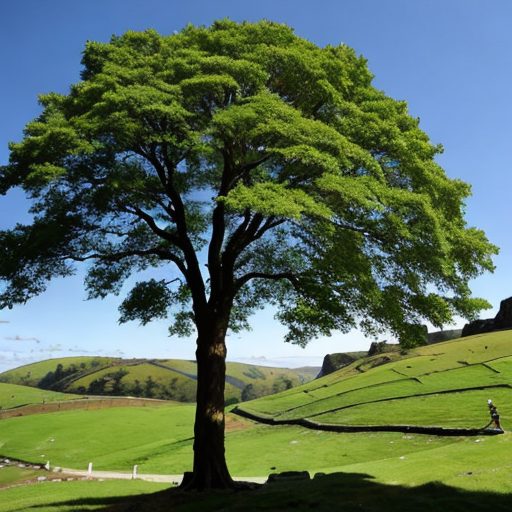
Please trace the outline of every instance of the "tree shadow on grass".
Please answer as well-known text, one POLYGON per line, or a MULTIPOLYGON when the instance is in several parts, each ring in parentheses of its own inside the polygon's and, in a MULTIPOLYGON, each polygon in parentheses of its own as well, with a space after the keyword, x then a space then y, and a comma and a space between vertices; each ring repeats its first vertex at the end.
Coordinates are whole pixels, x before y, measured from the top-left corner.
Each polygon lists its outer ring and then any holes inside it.
MULTIPOLYGON (((64 511, 69 512, 90 512, 93 510, 110 510, 112 506, 125 504, 131 497, 123 496, 119 496, 103 497, 87 497, 68 500, 60 500, 52 502, 50 498, 44 503, 37 504, 19 509, 19 512, 37 511, 39 509, 44 509, 45 511, 58 512, 64 511)), ((153 496, 149 494, 147 495, 137 495, 133 497, 136 501, 145 496, 149 499, 153 496)))
MULTIPOLYGON (((481 491, 466 491, 439 483, 431 483, 416 487, 409 487, 378 484, 369 475, 361 474, 336 473, 328 475, 317 474, 312 480, 282 480, 264 485, 256 486, 252 490, 213 491, 209 493, 188 492, 175 488, 155 493, 130 497, 88 498, 67 501, 51 505, 57 507, 67 507, 74 512, 85 512, 94 507, 105 512, 196 512, 215 511, 235 512, 268 511, 290 512, 300 511, 331 512, 341 510, 345 512, 361 511, 384 512, 441 512, 445 511, 454 512, 482 511, 507 512, 512 511, 512 494, 503 494, 481 491)), ((28 510, 37 510, 37 506, 28 510)))

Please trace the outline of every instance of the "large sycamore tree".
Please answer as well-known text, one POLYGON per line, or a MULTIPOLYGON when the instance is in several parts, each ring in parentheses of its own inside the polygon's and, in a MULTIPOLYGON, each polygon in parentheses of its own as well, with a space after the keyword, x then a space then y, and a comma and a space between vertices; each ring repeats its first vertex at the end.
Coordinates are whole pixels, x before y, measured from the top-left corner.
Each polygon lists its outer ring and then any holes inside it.
POLYGON ((470 319, 488 303, 471 297, 467 281, 493 267, 491 257, 496 251, 482 231, 465 226, 464 201, 471 189, 465 182, 448 178, 434 158, 443 148, 431 143, 403 101, 396 101, 373 87, 366 61, 345 45, 321 48, 295 35, 289 27, 267 21, 238 24, 225 19, 207 28, 190 26, 167 38, 153 31, 129 32, 106 43, 88 41, 83 54, 81 80, 65 95, 51 93, 41 96, 42 115, 26 125, 23 141, 11 144, 10 162, 0 170, 0 193, 21 186, 32 201, 32 222, 0 233, 0 307, 11 307, 43 292, 51 278, 72 275, 78 262, 85 262, 88 298, 123 293, 119 320, 146 322, 169 317, 171 335, 196 335, 198 381, 193 473, 189 488, 202 489, 232 486, 224 455, 224 388, 227 332, 247 328, 249 315, 265 306, 274 306, 277 319, 290 329, 285 340, 303 346, 312 338, 358 327, 370 336, 385 330, 397 336, 405 346, 421 342, 425 320, 440 327, 457 315, 470 319), (151 268, 157 271, 125 293, 122 285, 131 275, 146 276, 151 268))

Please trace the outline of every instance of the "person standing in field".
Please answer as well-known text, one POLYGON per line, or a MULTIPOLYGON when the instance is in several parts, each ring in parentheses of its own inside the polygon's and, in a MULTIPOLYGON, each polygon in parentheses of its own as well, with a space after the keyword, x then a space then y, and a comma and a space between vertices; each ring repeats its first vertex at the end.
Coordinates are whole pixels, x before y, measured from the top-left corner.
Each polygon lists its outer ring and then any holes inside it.
POLYGON ((491 399, 488 399, 488 405, 491 417, 491 421, 483 428, 488 428, 490 425, 494 423, 494 428, 499 430, 503 430, 501 428, 499 419, 500 417, 496 407, 493 403, 491 399))

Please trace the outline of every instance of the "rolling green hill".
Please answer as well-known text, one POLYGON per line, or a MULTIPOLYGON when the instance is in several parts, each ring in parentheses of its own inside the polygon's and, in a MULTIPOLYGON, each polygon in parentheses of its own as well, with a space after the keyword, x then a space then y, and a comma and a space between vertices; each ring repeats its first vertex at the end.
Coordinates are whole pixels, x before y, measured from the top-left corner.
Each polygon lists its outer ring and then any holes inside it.
POLYGON ((399 350, 361 359, 336 372, 280 394, 263 398, 239 405, 238 411, 275 424, 291 422, 306 419, 324 425, 361 426, 397 425, 426 426, 437 426, 453 428, 480 428, 488 422, 487 398, 491 398, 499 406, 504 422, 512 419, 512 330, 454 340, 415 349, 403 355, 399 350))
MULTIPOLYGON (((57 392, 74 393, 84 395, 129 396, 191 402, 195 402, 197 370, 195 362, 180 360, 135 359, 129 360, 118 358, 90 357, 70 357, 43 361, 18 368, 0 374, 0 383, 4 383, 34 387, 57 392)), ((227 363, 225 398, 228 405, 282 391, 292 388, 313 379, 318 374, 319 368, 305 368, 294 370, 282 368, 274 368, 236 363, 227 363)))
MULTIPOLYGON (((441 510, 461 490, 482 493, 482 504, 490 497, 489 510, 509 510, 495 507, 497 495, 505 501, 512 493, 512 462, 510 457, 512 440, 512 331, 503 331, 420 348, 402 354, 398 351, 364 358, 334 373, 284 392, 235 406, 267 422, 255 422, 231 413, 227 413, 226 454, 231 474, 238 476, 265 476, 272 472, 299 471, 336 476, 336 484, 326 485, 324 492, 336 485, 347 489, 356 477, 372 483, 375 504, 384 485, 389 499, 401 488, 414 490, 420 501, 428 494, 421 486, 443 490, 444 502, 440 509, 435 500, 422 510, 441 510), (491 397, 498 407, 505 434, 487 437, 481 433, 450 435, 386 431, 385 427, 403 425, 480 428, 489 420, 486 400, 491 397), (361 432, 343 433, 315 427, 314 420, 321 426, 347 425, 361 427, 361 432), (304 419, 312 421, 307 428, 298 421, 304 419), (366 432, 364 427, 377 427, 372 432, 366 432)), ((96 410, 77 410, 2 419, 0 431, 0 454, 33 462, 50 459, 52 465, 84 469, 91 460, 96 470, 130 471, 136 463, 139 473, 180 474, 190 469, 192 460, 194 405, 162 401, 160 406, 130 407, 96 410)), ((252 381, 263 380, 257 371, 242 367, 230 371, 234 379, 251 372, 252 381)), ((193 363, 182 362, 174 371, 192 375, 193 363)), ((308 482, 295 483, 291 496, 308 487, 308 482)), ((284 510, 296 509, 297 501, 289 497, 290 506, 284 510)), ((396 501, 381 510, 395 510, 396 501)), ((174 365, 172 361, 160 361, 163 367, 174 365)), ((331 505, 318 510, 333 510, 331 505)), ((400 510, 409 510, 406 502, 400 510)), ((308 500, 307 491, 301 499, 308 500)))

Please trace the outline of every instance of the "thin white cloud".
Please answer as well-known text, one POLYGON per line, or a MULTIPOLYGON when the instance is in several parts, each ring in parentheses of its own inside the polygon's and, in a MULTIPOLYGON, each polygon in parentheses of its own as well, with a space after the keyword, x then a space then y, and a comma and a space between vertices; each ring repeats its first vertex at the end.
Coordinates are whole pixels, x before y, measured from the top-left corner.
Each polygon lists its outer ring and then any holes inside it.
POLYGON ((63 351, 62 346, 61 344, 53 344, 55 345, 50 345, 48 348, 40 350, 42 351, 46 351, 52 353, 52 352, 56 352, 63 351))
POLYGON ((23 338, 18 335, 17 335, 13 337, 4 337, 5 340, 12 341, 35 341, 36 343, 40 343, 40 340, 36 338, 23 338))
POLYGON ((68 349, 68 352, 76 353, 89 354, 94 354, 98 351, 92 351, 81 348, 75 345, 74 347, 68 349))

